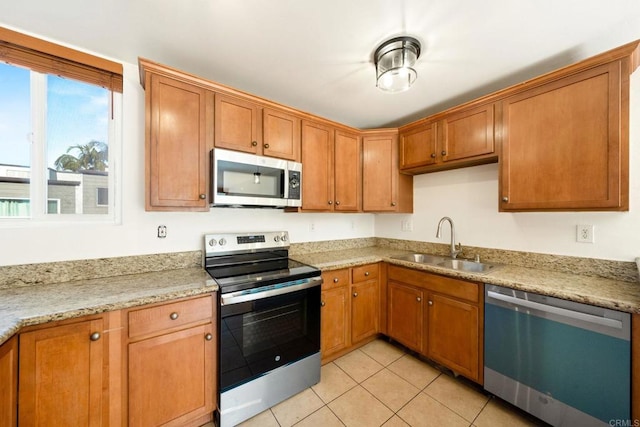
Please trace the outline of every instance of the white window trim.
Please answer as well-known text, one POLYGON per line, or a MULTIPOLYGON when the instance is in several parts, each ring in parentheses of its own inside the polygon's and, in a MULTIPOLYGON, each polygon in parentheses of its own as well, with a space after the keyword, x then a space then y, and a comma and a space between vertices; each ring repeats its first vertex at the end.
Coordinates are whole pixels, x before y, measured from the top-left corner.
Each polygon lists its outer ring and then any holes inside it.
POLYGON ((108 184, 109 191, 108 202, 108 214, 65 214, 55 215, 47 214, 47 208, 46 197, 48 182, 46 159, 47 150, 46 143, 46 74, 31 70, 31 120, 32 120, 30 181, 31 217, 0 217, 0 228, 11 228, 17 226, 45 226, 49 224, 90 223, 120 225, 122 220, 122 180, 119 176, 122 170, 120 164, 122 160, 122 114, 123 94, 112 90, 108 107, 113 115, 108 124, 109 163, 108 184))

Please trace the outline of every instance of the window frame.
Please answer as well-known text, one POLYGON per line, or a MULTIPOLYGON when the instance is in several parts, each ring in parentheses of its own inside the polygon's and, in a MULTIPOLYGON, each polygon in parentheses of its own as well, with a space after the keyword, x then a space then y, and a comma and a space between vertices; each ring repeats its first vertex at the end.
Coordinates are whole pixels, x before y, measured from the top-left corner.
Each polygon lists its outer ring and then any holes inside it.
POLYGON ((0 27, 0 61, 11 65, 30 69, 31 80, 31 128, 32 136, 29 192, 30 196, 30 217, 0 217, 0 227, 13 226, 17 224, 88 222, 121 224, 122 203, 121 202, 122 116, 123 65, 115 62, 50 42, 0 27), (108 124, 109 167, 108 174, 108 204, 99 206, 108 206, 108 214, 73 213, 69 214, 48 214, 48 176, 46 136, 46 82, 48 73, 83 83, 104 87, 110 92, 108 109, 110 113, 108 124))

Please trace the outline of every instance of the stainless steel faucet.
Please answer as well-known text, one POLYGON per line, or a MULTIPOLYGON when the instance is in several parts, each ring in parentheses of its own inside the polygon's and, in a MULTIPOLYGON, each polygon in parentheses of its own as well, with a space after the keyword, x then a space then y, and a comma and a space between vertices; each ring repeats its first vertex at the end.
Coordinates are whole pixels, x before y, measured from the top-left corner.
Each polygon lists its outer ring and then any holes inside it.
POLYGON ((436 238, 441 238, 441 230, 443 222, 447 221, 450 223, 451 235, 451 241, 450 254, 451 258, 456 258, 458 254, 462 252, 461 243, 456 246, 455 241, 455 229, 453 221, 450 217, 444 217, 439 220, 436 236, 436 238))

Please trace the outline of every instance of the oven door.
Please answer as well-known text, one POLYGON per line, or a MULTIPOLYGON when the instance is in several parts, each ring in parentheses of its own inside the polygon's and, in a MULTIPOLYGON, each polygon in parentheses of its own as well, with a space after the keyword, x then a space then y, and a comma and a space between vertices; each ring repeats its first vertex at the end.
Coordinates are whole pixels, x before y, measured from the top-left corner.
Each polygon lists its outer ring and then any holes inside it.
POLYGON ((265 290, 258 289, 238 294, 221 296, 220 325, 220 392, 231 389, 278 368, 319 352, 320 348, 320 294, 322 281, 319 277, 284 287, 272 286, 265 290))

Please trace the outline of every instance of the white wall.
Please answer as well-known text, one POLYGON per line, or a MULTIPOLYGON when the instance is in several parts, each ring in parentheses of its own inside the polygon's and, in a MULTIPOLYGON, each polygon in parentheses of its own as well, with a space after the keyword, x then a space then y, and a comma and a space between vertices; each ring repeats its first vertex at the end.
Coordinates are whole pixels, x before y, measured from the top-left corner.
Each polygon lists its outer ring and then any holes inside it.
POLYGON ((374 232, 374 216, 370 214, 307 214, 285 213, 281 210, 267 209, 240 209, 218 208, 202 213, 145 212, 144 207, 145 192, 144 173, 144 92, 139 82, 137 65, 124 64, 123 117, 123 207, 121 224, 53 224, 0 227, 0 265, 13 265, 31 263, 197 250, 203 247, 203 234, 210 232, 233 231, 289 230, 292 242, 314 241, 351 238, 372 237, 374 232), (164 239, 156 238, 157 228, 160 224, 167 226, 168 236, 164 239), (316 230, 309 231, 311 222, 316 230))
POLYGON ((438 221, 442 216, 449 216, 454 220, 457 240, 464 245, 626 261, 631 261, 640 254, 640 69, 633 74, 631 79, 630 134, 630 208, 628 212, 498 213, 498 165, 494 164, 422 175, 414 177, 414 213, 410 215, 377 215, 375 223, 375 236, 381 237, 449 243, 449 224, 443 225, 443 236, 440 240, 435 238, 438 221), (595 240, 593 244, 576 242, 576 227, 579 223, 595 225, 595 240), (401 232, 401 220, 412 220, 414 232, 401 232))

